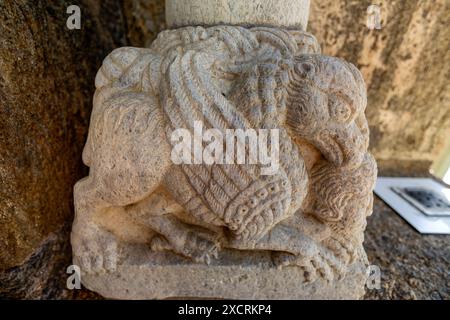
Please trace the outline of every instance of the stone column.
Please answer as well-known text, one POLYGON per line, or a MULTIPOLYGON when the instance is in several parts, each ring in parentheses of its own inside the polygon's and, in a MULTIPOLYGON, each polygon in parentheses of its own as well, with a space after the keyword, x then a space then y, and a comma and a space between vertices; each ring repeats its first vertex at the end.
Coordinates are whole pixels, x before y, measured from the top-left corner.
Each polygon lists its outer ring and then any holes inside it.
POLYGON ((310 0, 256 0, 252 1, 244 0, 237 0, 233 1, 225 0, 166 0, 166 22, 169 28, 200 25, 207 26, 224 24, 229 25, 252 26, 269 26, 290 29, 306 30, 309 14, 310 0))
POLYGON ((166 2, 168 25, 179 28, 162 32, 149 48, 118 48, 106 57, 96 77, 96 91, 88 139, 83 154, 83 160, 90 168, 90 175, 77 183, 74 189, 76 216, 72 231, 73 261, 81 267, 83 285, 107 297, 148 299, 174 297, 207 297, 239 299, 343 299, 360 298, 364 292, 367 259, 362 244, 366 218, 372 211, 372 192, 376 175, 376 165, 368 151, 368 128, 364 113, 366 105, 366 89, 360 72, 352 65, 339 59, 321 55, 316 39, 305 31, 308 18, 309 0, 264 1, 224 0, 192 1, 170 0, 166 2))

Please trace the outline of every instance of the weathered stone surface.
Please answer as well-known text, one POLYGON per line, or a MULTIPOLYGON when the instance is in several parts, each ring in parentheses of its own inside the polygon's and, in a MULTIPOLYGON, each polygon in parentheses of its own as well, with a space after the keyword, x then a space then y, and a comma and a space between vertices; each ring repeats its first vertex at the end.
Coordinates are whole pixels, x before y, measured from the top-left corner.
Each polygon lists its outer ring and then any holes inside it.
POLYGON ((73 218, 72 184, 87 172, 80 155, 85 141, 92 103, 93 81, 96 71, 107 52, 118 46, 124 45, 126 40, 120 1, 79 1, 82 12, 82 30, 70 30, 66 29, 67 7, 73 3, 69 1, 0 1, 0 271, 0 296, 39 298, 38 290, 42 290, 41 297, 49 297, 53 289, 52 277, 57 278, 60 271, 64 273, 67 266, 61 265, 61 261, 70 262, 71 258, 68 242, 68 228, 64 228, 73 218), (56 253, 48 250, 48 243, 58 242, 56 253))
POLYGON ((231 0, 171 0, 166 2, 166 19, 168 27, 173 28, 185 26, 230 24, 232 25, 251 26, 273 26, 285 28, 293 28, 301 30, 306 30, 308 19, 310 0, 231 0))
POLYGON ((78 182, 74 190, 76 214, 71 237, 75 263, 83 269, 82 283, 109 297, 155 298, 175 296, 193 296, 235 298, 248 298, 250 294, 244 283, 228 283, 215 290, 215 285, 205 286, 199 280, 174 289, 183 270, 191 270, 197 276, 189 278, 223 281, 233 273, 249 279, 254 298, 301 298, 361 297, 364 290, 366 257, 362 245, 366 216, 371 213, 376 166, 372 156, 367 152, 369 132, 365 118, 366 90, 361 74, 354 66, 342 60, 317 54, 319 47, 314 37, 302 31, 262 27, 215 26, 210 28, 188 27, 162 32, 148 49, 127 47, 114 50, 105 60, 96 77, 96 91, 88 139, 83 154, 83 160, 90 168, 89 176, 78 182), (270 129, 279 133, 280 140, 271 142, 271 149, 280 149, 276 169, 271 173, 265 173, 266 165, 261 163, 216 162, 182 163, 175 159, 178 140, 173 138, 174 131, 195 132, 197 123, 216 130, 216 142, 229 130, 270 129), (294 285, 286 286, 288 278, 294 285), (263 282, 268 276, 273 282, 263 282))
POLYGON ((361 70, 368 87, 368 107, 366 112, 371 132, 371 151, 377 160, 393 161, 402 164, 412 160, 429 162, 435 159, 450 135, 450 79, 450 51, 448 47, 450 42, 450 2, 446 0, 424 1, 415 0, 407 1, 374 1, 325 0, 311 2, 311 10, 308 31, 313 33, 321 44, 325 53, 343 58, 353 63, 361 70), (381 9, 381 30, 369 30, 366 25, 368 5, 379 4, 381 9))
POLYGON ((293 267, 285 268, 274 268, 270 254, 265 253, 233 252, 225 252, 223 259, 214 261, 210 265, 200 264, 193 264, 170 254, 150 252, 145 245, 129 246, 122 249, 128 253, 125 261, 119 265, 116 273, 84 274, 83 278, 88 288, 108 298, 126 299, 203 298, 255 299, 358 299, 364 294, 364 290, 366 265, 365 261, 358 261, 349 268, 349 273, 343 281, 328 282, 322 279, 305 285, 305 278, 300 268, 293 267))

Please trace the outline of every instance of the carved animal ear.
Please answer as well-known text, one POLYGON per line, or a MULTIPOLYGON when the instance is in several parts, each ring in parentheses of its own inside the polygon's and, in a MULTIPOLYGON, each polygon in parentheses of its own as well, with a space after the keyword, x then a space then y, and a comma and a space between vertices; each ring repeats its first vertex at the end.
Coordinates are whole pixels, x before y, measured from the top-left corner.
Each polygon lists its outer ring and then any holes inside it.
POLYGON ((302 61, 296 63, 295 68, 296 72, 302 77, 305 78, 313 76, 315 73, 315 68, 314 64, 308 61, 302 61))

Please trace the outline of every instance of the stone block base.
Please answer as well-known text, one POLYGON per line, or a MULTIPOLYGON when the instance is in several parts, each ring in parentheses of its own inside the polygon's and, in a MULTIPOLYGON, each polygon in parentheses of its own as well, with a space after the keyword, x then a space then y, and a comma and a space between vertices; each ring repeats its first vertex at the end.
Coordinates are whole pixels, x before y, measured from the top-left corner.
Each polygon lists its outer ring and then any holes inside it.
POLYGON ((366 279, 364 261, 358 261, 351 266, 346 276, 341 280, 335 280, 329 283, 321 278, 310 284, 304 283, 304 277, 299 267, 290 267, 278 268, 273 265, 269 253, 239 253, 225 251, 220 258, 209 265, 195 264, 169 253, 160 253, 150 252, 144 247, 134 247, 133 250, 125 250, 128 254, 115 271, 101 274, 82 274, 82 283, 89 289, 97 292, 106 298, 123 299, 204 298, 227 299, 360 299, 364 294, 364 287, 366 279))

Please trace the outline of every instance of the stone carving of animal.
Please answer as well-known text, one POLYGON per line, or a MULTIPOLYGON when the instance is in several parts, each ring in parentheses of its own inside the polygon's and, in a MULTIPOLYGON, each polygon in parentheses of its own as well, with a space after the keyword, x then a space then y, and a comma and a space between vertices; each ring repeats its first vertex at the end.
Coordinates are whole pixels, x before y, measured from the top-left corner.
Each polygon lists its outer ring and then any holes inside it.
MULTIPOLYGON (((286 226, 286 222, 299 219, 299 213, 306 214, 307 203, 317 203, 322 193, 329 194, 331 185, 317 181, 317 188, 311 185, 311 171, 302 154, 302 143, 310 144, 322 154, 321 164, 345 169, 344 178, 352 170, 357 172, 366 157, 368 132, 364 117, 365 95, 361 76, 354 67, 340 60, 310 53, 316 48, 314 40, 306 34, 268 28, 246 28, 222 26, 210 28, 191 27, 163 32, 149 49, 121 48, 111 53, 105 60, 96 78, 96 90, 89 134, 82 160, 90 167, 89 176, 79 181, 74 189, 76 213, 72 234, 72 243, 78 259, 85 269, 94 271, 113 270, 117 263, 117 240, 115 235, 96 223, 113 211, 129 214, 140 224, 152 229, 153 235, 149 240, 152 250, 169 250, 199 262, 208 262, 217 255, 221 247, 248 250, 258 249, 281 252, 279 264, 293 263, 310 270, 316 268, 329 275, 328 269, 342 269, 332 240, 322 250, 307 230, 300 234, 298 229, 286 226), (224 165, 216 164, 174 165, 171 159, 170 133, 177 128, 192 130, 195 121, 202 121, 207 128, 228 129, 266 128, 280 130, 280 170, 274 176, 261 176, 261 165, 224 165)), ((324 218, 321 208, 311 214, 338 224, 342 215, 324 218)), ((333 201, 325 203, 334 209, 333 201)))

